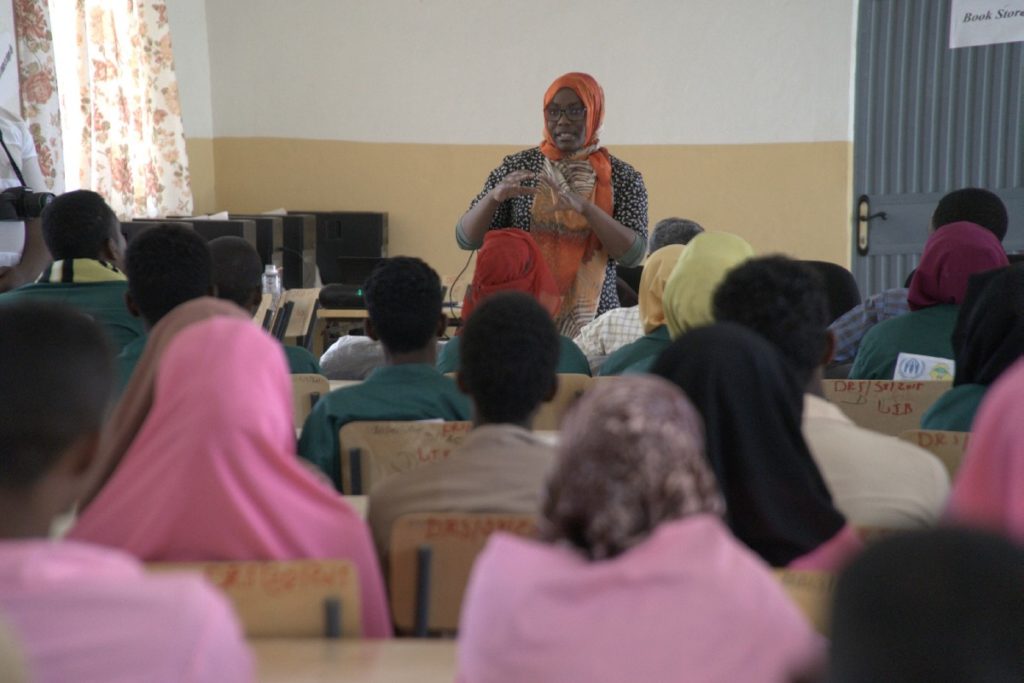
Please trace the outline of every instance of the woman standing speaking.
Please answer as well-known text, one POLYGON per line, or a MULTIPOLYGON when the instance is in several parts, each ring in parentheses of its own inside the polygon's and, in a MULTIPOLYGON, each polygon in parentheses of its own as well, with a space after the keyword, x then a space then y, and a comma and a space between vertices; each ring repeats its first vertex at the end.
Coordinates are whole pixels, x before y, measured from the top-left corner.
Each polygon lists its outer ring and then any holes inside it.
POLYGON ((617 306, 615 262, 632 267, 640 264, 645 256, 647 237, 647 193, 641 175, 633 167, 608 153, 598 140, 604 113, 604 95, 599 83, 585 73, 567 73, 554 81, 543 96, 544 139, 539 146, 510 155, 490 174, 482 190, 456 227, 457 242, 462 249, 478 249, 487 229, 516 228, 531 232, 558 284, 562 301, 555 319, 562 335, 572 337, 599 313, 617 306))

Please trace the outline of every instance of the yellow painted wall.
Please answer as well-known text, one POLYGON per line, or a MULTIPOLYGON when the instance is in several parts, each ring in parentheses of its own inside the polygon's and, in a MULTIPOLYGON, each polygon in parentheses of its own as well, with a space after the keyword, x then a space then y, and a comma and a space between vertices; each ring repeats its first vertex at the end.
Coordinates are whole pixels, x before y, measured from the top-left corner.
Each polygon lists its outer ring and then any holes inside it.
POLYGON ((186 138, 186 152, 188 156, 191 187, 193 192, 194 204, 193 212, 198 215, 217 211, 213 139, 208 138, 186 138))
MULTIPOLYGON (((382 211, 389 214, 389 254, 421 256, 443 275, 457 273, 468 255, 456 248, 453 226, 502 156, 520 148, 514 146, 369 143, 260 137, 193 139, 189 144, 197 212, 220 210, 254 212, 283 207, 294 209, 382 211)), ((707 228, 734 232, 749 240, 758 253, 783 252, 802 258, 848 263, 852 144, 846 141, 828 142, 709 145, 612 145, 611 152, 635 166, 644 176, 650 197, 650 223, 674 214, 695 219, 707 228)))

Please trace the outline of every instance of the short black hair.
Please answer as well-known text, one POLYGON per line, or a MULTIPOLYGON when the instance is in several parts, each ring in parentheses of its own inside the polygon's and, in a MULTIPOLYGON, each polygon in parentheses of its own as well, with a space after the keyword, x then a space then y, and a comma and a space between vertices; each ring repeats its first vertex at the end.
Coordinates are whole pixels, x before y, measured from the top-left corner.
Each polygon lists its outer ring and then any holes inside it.
POLYGON ((178 305, 209 294, 212 281, 212 260, 205 240, 193 230, 176 224, 160 224, 137 235, 128 246, 125 265, 129 292, 147 324, 151 327, 178 305))
POLYGON ((532 297, 520 292, 507 291, 497 293, 484 300, 466 322, 461 338, 459 377, 473 401, 479 418, 489 423, 520 423, 530 416, 557 385, 557 367, 559 355, 559 336, 549 313, 532 297))
POLYGON ((439 275, 422 260, 414 257, 394 257, 382 260, 372 272, 364 285, 364 298, 368 315, 383 346, 391 352, 409 352, 424 349, 435 340, 442 309, 442 289, 439 275))
POLYGON ((0 304, 0 400, 4 413, 0 425, 0 489, 15 491, 28 489, 42 477, 77 439, 100 430, 113 394, 114 380, 112 353, 104 332, 91 318, 63 304, 32 299, 0 304))
POLYGON ((829 680, 838 683, 873 681, 900 683, 924 681, 1023 681, 1024 673, 1024 550, 1006 538, 986 533, 956 529, 937 529, 896 535, 868 546, 840 575, 835 589, 831 637, 831 663, 829 680))
POLYGON ((653 253, 662 247, 674 244, 686 245, 697 235, 705 231, 697 222, 687 219, 675 217, 670 217, 661 220, 657 223, 652 231, 648 247, 649 253, 653 253))
POLYGON ((938 203, 932 217, 932 228, 938 229, 951 223, 965 221, 974 223, 989 230, 1002 242, 1008 230, 1008 213, 1005 205, 999 197, 991 191, 980 188, 969 187, 953 191, 945 195, 938 203))
POLYGON ((259 254, 255 247, 243 238, 236 236, 223 236, 211 240, 208 245, 213 261, 214 281, 216 285, 218 298, 231 301, 244 308, 249 308, 254 298, 254 294, 259 295, 262 287, 262 275, 264 268, 259 254))
POLYGON ((821 276, 805 264, 781 255, 752 258, 730 271, 715 292, 713 299, 714 320, 738 323, 759 334, 774 345, 788 362, 803 387, 808 383, 814 371, 821 363, 826 348, 829 319, 828 299, 821 276))
POLYGON ((43 238, 54 260, 85 258, 95 259, 99 257, 106 242, 121 229, 116 215, 99 194, 86 190, 77 190, 60 195, 46 206, 41 214, 43 238))

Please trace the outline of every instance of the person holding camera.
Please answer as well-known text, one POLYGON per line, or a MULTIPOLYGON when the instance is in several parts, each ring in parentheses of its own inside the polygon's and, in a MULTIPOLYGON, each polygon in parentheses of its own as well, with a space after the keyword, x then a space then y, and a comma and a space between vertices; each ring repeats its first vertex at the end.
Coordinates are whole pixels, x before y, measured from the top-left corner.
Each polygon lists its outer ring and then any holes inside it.
MULTIPOLYGON (((26 124, 20 117, 0 107, 0 191, 0 250, 0 293, 36 280, 51 259, 43 238, 39 215, 44 201, 24 201, 40 197, 17 189, 45 190, 47 185, 40 169, 33 139, 26 124)), ((53 196, 45 195, 43 200, 53 196)))

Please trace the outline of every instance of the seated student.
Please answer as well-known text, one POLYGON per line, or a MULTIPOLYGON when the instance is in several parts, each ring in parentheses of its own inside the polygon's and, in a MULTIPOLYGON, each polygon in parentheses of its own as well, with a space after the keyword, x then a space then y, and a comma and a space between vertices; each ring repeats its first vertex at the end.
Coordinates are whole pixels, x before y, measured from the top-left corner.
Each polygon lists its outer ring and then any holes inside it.
POLYGON ((1024 353, 1024 266, 1012 266, 1005 269, 977 275, 971 278, 987 277, 984 286, 973 299, 969 292, 961 309, 958 321, 959 335, 954 335, 953 342, 956 364, 953 388, 943 394, 922 416, 921 428, 957 431, 970 431, 975 414, 990 385, 1024 353))
MULTIPOLYGON (((581 328, 580 333, 572 340, 590 361, 592 370, 596 371, 607 356, 626 344, 635 341, 645 334, 644 327, 638 306, 611 308, 581 328)), ((705 231, 696 221, 674 217, 661 219, 653 228, 648 245, 648 258, 664 247, 671 245, 686 245, 697 235, 705 231)))
MULTIPOLYGON (((478 253, 472 282, 466 293, 462 307, 462 320, 468 321, 476 307, 497 292, 516 291, 531 295, 554 317, 561 304, 556 280, 548 268, 540 250, 528 232, 516 229, 489 230, 478 253)), ((557 339, 559 350, 557 372, 590 375, 590 366, 585 356, 570 338, 560 335, 557 339)), ((459 368, 460 336, 456 336, 447 343, 439 353, 437 367, 441 373, 451 373, 459 368)))
POLYGON ((825 291, 820 275, 803 264, 779 255, 753 259, 731 271, 714 295, 713 306, 717 321, 739 323, 770 341, 789 363, 803 391, 803 436, 840 512, 858 526, 893 528, 927 527, 935 524, 945 506, 949 491, 949 476, 937 457, 902 440, 857 427, 836 407, 823 398, 822 376, 831 352, 832 336, 827 327, 829 316, 825 291))
POLYGON ((0 302, 20 300, 25 298, 61 301, 90 316, 98 322, 107 334, 115 353, 145 334, 141 321, 130 314, 125 304, 126 276, 119 270, 126 245, 117 217, 100 195, 90 191, 80 190, 58 196, 42 212, 42 229, 46 244, 55 261, 44 269, 37 282, 23 286, 0 295, 0 302))
MULTIPOLYGON (((210 253, 205 240, 193 230, 173 223, 154 227, 139 234, 127 248, 125 270, 128 280, 128 289, 125 295, 126 305, 131 314, 142 319, 147 332, 177 305, 196 298, 213 295, 210 253)), ((147 337, 143 335, 126 345, 115 360, 119 373, 119 385, 122 392, 145 349, 147 337)))
POLYGON ((996 683, 1024 681, 1024 549, 1000 537, 950 528, 902 535, 873 544, 842 573, 835 589, 831 635, 829 683, 862 683, 869 680, 890 683, 996 683))
MULTIPOLYGON (((210 240, 209 245, 213 266, 213 274, 217 297, 237 304, 253 316, 260 306, 262 294, 262 279, 263 267, 258 253, 252 245, 241 237, 225 236, 210 240)), ((294 374, 321 374, 321 369, 316 359, 306 348, 290 345, 283 345, 290 372, 294 374)))
MULTIPOLYGON (((907 313, 911 310, 908 303, 909 290, 905 287, 889 289, 872 296, 831 323, 830 328, 836 338, 834 364, 852 363, 856 356, 862 339, 871 328, 881 322, 907 313)), ((1008 228, 1008 216, 1006 208, 1001 199, 992 192, 979 188, 962 188, 949 193, 939 201, 930 221, 930 232, 947 225, 963 222, 973 223, 991 231, 1002 244, 1008 228)))
MULTIPOLYGON (((677 261, 665 285, 661 303, 668 332, 673 340, 687 331, 713 322, 712 307, 712 298, 714 291, 730 270, 753 256, 753 250, 745 240, 733 234, 721 232, 705 232, 694 238, 677 261)), ((657 358, 655 354, 642 359, 624 368, 623 373, 647 372, 657 358)))
POLYGON ((877 324, 864 336, 849 375, 851 379, 893 379, 899 354, 907 353, 953 359, 951 339, 959 306, 965 296, 968 278, 973 274, 1009 264, 1001 244, 991 232, 973 223, 962 222, 944 226, 931 234, 925 245, 921 260, 911 281, 907 302, 912 312, 877 324))
POLYGON ((837 508, 800 432, 803 392, 791 369, 773 346, 745 327, 731 323, 717 323, 686 332, 660 356, 651 371, 680 386, 704 417, 707 455, 716 474, 728 507, 728 522, 735 535, 773 567, 835 571, 862 547, 859 537, 837 508))
POLYGON ((558 355, 557 334, 551 314, 532 298, 514 291, 495 294, 483 302, 466 324, 462 335, 463 345, 458 380, 459 387, 472 398, 474 427, 462 445, 445 460, 392 476, 375 486, 370 495, 368 517, 381 557, 386 555, 392 523, 401 515, 419 512, 470 512, 533 513, 538 509, 545 478, 554 457, 553 449, 530 432, 532 421, 541 403, 552 398, 557 387, 556 364, 558 355))
POLYGON ((662 301, 668 279, 685 250, 683 245, 669 245, 658 250, 647 259, 641 276, 638 306, 645 336, 624 345, 607 357, 601 367, 600 374, 604 376, 619 375, 628 367, 646 359, 653 359, 670 344, 671 340, 666 322, 662 301))
POLYGON ((54 542, 47 537, 53 518, 71 508, 98 470, 100 429, 113 393, 114 379, 109 347, 100 328, 87 317, 57 303, 25 301, 0 304, 0 399, 6 415, 0 426, 0 612, 18 637, 33 681, 249 681, 253 679, 252 660, 230 607, 222 596, 197 575, 148 574, 137 560, 120 551, 73 541, 54 542))
POLYGON ((420 259, 408 257, 387 258, 373 270, 363 289, 368 315, 366 331, 369 336, 382 342, 386 351, 386 365, 376 370, 361 384, 334 390, 317 402, 304 425, 298 447, 300 456, 316 465, 341 489, 339 431, 343 425, 353 421, 442 419, 447 420, 467 420, 470 416, 469 402, 452 381, 436 370, 436 339, 446 328, 446 319, 442 311, 442 287, 437 273, 420 259))
POLYGON ((701 418, 678 388, 654 376, 631 376, 595 386, 582 397, 564 421, 558 460, 542 507, 541 541, 494 533, 474 566, 463 605, 457 654, 458 680, 463 683, 560 682, 567 681, 676 683, 782 682, 823 653, 823 643, 788 598, 763 561, 734 538, 721 518, 726 509, 703 450, 701 418))
POLYGON ((388 637, 391 632, 380 571, 367 525, 329 486, 300 464, 295 455, 291 381, 279 345, 234 304, 205 297, 178 306, 154 327, 141 361, 108 426, 104 441, 113 470, 97 494, 89 495, 69 537, 119 548, 147 561, 282 560, 313 558, 351 559, 359 572, 364 637, 388 637))
POLYGON ((1024 387, 1024 360, 1018 360, 998 379, 987 393, 973 422, 971 436, 964 458, 955 479, 946 516, 954 523, 995 531, 1005 534, 1018 543, 1024 544, 1024 497, 1020 496, 1024 488, 1024 403, 1020 400, 1024 387))

